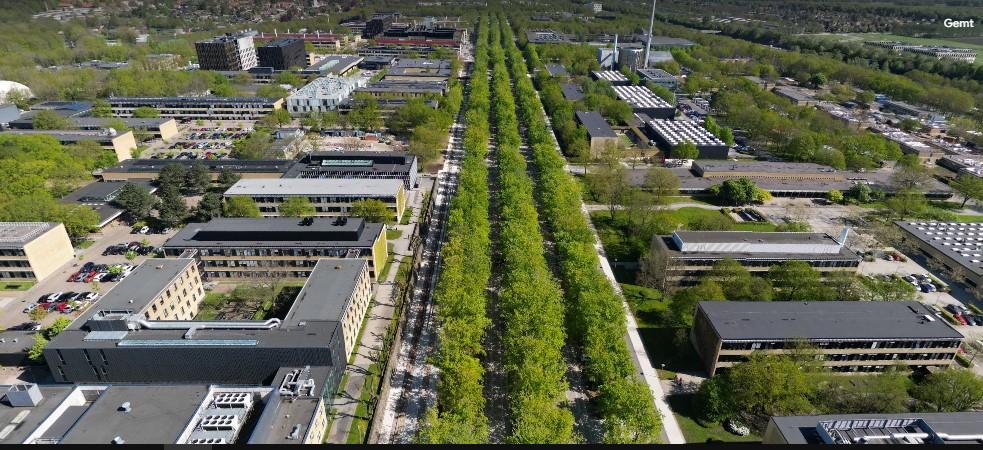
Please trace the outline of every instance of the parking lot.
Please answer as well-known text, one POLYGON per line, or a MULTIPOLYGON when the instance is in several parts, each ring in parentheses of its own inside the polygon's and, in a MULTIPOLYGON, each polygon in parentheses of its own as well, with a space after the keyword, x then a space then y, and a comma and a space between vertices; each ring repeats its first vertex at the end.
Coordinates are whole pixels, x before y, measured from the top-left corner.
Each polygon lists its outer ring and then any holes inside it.
POLYGON ((81 309, 65 312, 74 304, 63 294, 73 292, 81 294, 88 292, 96 294, 95 302, 118 282, 112 279, 122 279, 127 267, 135 267, 153 254, 142 248, 158 248, 177 231, 170 231, 165 234, 135 234, 129 226, 117 224, 110 224, 99 233, 90 237, 95 241, 90 247, 77 251, 76 260, 66 264, 58 271, 25 292, 0 292, 0 330, 21 326, 32 321, 25 310, 30 306, 39 305, 38 301, 60 291, 65 298, 42 304, 46 308, 50 308, 54 305, 65 304, 59 312, 57 306, 40 321, 40 326, 46 326, 59 317, 74 319, 91 303, 82 302, 81 296, 75 300, 81 309), (115 245, 137 243, 135 250, 119 253, 105 250, 115 245), (88 270, 81 281, 68 281, 90 262, 92 270, 101 265, 101 271, 88 270), (118 270, 109 268, 118 265, 118 270))
POLYGON ((140 158, 159 159, 228 159, 234 141, 245 137, 253 128, 253 121, 192 121, 178 124, 179 138, 166 142, 157 139, 149 142, 147 150, 142 154, 140 158))

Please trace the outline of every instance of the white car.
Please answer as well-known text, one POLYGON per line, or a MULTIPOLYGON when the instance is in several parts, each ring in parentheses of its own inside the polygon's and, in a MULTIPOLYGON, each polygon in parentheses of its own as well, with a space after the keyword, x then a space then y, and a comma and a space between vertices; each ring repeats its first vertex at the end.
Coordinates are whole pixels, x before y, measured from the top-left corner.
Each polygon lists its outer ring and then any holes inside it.
POLYGON ((92 292, 88 292, 83 298, 86 300, 93 300, 97 298, 98 297, 98 293, 92 292))
POLYGON ((144 226, 139 230, 139 234, 146 234, 148 233, 150 229, 149 226, 144 226))
POLYGON ((50 294, 47 298, 46 297, 47 302, 53 302, 59 299, 63 294, 64 293, 60 291, 58 292, 50 294))

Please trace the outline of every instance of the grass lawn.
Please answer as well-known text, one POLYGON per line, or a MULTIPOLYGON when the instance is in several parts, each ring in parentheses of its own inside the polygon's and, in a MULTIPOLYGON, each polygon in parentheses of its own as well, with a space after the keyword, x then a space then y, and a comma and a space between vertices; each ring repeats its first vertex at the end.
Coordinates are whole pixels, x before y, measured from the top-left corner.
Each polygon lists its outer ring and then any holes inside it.
POLYGON ((27 281, 22 282, 5 282, 0 285, 0 291, 25 291, 29 289, 34 286, 35 282, 27 281))
POLYGON ((983 215, 956 215, 956 221, 959 222, 968 223, 983 222, 983 215))
POLYGON ((409 224, 413 214, 413 209, 410 207, 406 207, 402 216, 400 220, 400 224, 404 225, 408 225, 409 224))
POLYGON ((403 231, 396 229, 398 230, 387 230, 386 232, 386 236, 387 240, 394 240, 399 239, 402 235, 403 231))
POLYGON ((352 424, 347 440, 346 444, 361 444, 365 443, 370 417, 368 408, 369 406, 369 401, 376 392, 381 378, 380 369, 378 364, 372 364, 368 369, 357 407, 354 416, 352 424))
POLYGON ((77 243, 76 246, 77 249, 86 249, 92 246, 95 242, 94 240, 89 240, 87 239, 77 243))
MULTIPOLYGON (((970 39, 960 38, 947 39, 945 38, 919 38, 892 34, 880 33, 860 33, 828 34, 824 34, 813 35, 813 36, 830 38, 838 40, 853 41, 882 40, 896 41, 927 45, 945 45, 954 47, 967 48, 973 49, 979 51, 983 51, 983 45, 970 39)), ((976 64, 981 64, 983 61, 977 60, 976 64)))
POLYGON ((666 311, 668 306, 668 301, 663 298, 660 291, 653 289, 631 284, 621 283, 621 287, 625 298, 630 306, 640 328, 648 328, 658 326, 663 322, 663 315, 666 311))
POLYGON ((721 424, 716 423, 704 425, 695 420, 693 406, 692 394, 667 396, 667 401, 674 412, 678 423, 688 443, 731 442, 761 442, 761 436, 753 433, 746 436, 739 436, 726 431, 721 424))
POLYGON ((389 271, 394 260, 394 256, 390 253, 384 266, 377 276, 377 280, 383 281, 386 280, 389 271))

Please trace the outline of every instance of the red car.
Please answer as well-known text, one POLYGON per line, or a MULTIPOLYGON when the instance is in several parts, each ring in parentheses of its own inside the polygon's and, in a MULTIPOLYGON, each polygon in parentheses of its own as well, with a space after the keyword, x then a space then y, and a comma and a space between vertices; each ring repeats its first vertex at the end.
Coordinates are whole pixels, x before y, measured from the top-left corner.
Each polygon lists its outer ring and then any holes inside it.
POLYGON ((963 325, 968 325, 968 321, 959 313, 958 313, 954 315, 954 318, 958 321, 963 325))
POLYGON ((91 282, 99 273, 94 271, 92 272, 91 272, 85 277, 84 282, 87 283, 91 282))

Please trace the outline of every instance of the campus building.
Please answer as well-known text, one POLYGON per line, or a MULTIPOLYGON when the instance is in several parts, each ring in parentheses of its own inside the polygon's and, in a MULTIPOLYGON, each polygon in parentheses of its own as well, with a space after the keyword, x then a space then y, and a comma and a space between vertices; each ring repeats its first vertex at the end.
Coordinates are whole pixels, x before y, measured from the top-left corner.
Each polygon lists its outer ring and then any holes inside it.
POLYGON ((417 187, 417 179, 418 161, 416 157, 404 152, 329 151, 309 152, 294 164, 283 174, 283 178, 303 178, 372 179, 394 179, 403 181, 404 189, 408 191, 417 187))
POLYGON ((935 316, 933 309, 913 301, 864 302, 860 301, 771 302, 736 301, 700 301, 689 337, 711 377, 719 370, 731 367, 745 360, 752 353, 780 354, 789 352, 804 343, 815 349, 823 366, 840 372, 878 372, 893 366, 906 366, 916 368, 952 366, 964 336, 942 319, 935 316))
POLYGON ((296 197, 308 200, 315 209, 314 217, 349 216, 354 202, 368 200, 382 201, 392 211, 394 220, 398 221, 405 209, 406 193, 402 181, 393 179, 372 179, 282 178, 280 179, 251 179, 241 180, 227 190, 224 195, 226 199, 244 197, 252 199, 257 205, 262 215, 266 217, 280 217, 280 205, 288 199, 296 197))
POLYGON ((625 101, 631 106, 633 112, 644 114, 653 119, 669 119, 675 116, 676 108, 671 104, 646 87, 642 86, 613 86, 614 90, 618 99, 625 101))
POLYGON ((230 33, 207 40, 195 42, 195 47, 198 58, 198 62, 200 70, 233 71, 245 71, 257 66, 258 61, 253 39, 256 33, 252 31, 242 31, 234 34, 230 33))
POLYGON ((668 152, 669 157, 674 157, 673 150, 682 143, 687 142, 694 144, 699 152, 698 159, 726 159, 729 152, 728 145, 701 126, 691 121, 657 120, 651 120, 646 125, 646 131, 664 151, 668 152))
POLYGON ((656 261, 664 267, 664 283, 669 284, 693 284, 712 269, 713 265, 725 259, 734 260, 751 272, 767 272, 772 266, 789 261, 804 261, 819 272, 844 271, 856 271, 862 258, 845 246, 848 230, 836 238, 824 233, 798 232, 705 231, 685 231, 679 230, 668 236, 653 236, 652 251, 657 257, 656 261))
POLYGON ((294 165, 294 161, 286 160, 216 160, 202 159, 195 160, 159 159, 133 159, 122 162, 118 165, 104 169, 95 175, 103 181, 151 181, 157 179, 162 169, 169 165, 180 165, 188 169, 196 165, 204 165, 210 173, 212 180, 216 180, 222 171, 229 171, 236 174, 245 179, 252 178, 280 178, 294 165))
MULTIPOLYGON (((178 136, 177 123, 171 118, 106 118, 82 116, 65 117, 76 128, 86 131, 101 131, 112 127, 112 122, 120 121, 127 127, 139 133, 145 132, 165 141, 170 141, 178 136)), ((8 123, 9 128, 13 129, 28 130, 34 129, 34 114, 25 114, 19 118, 8 123)))
POLYGON ((303 40, 295 38, 285 38, 271 41, 257 48, 258 65, 264 67, 269 67, 279 71, 287 70, 294 67, 304 67, 306 64, 306 52, 303 40))
POLYGON ((617 146, 621 143, 619 137, 600 114, 592 111, 587 112, 577 111, 575 113, 577 121, 586 128, 590 144, 590 149, 591 157, 595 158, 600 156, 606 146, 617 146))
POLYGON ((258 120, 275 110, 283 107, 283 99, 252 97, 212 97, 111 97, 106 100, 111 106, 113 116, 125 118, 132 117, 135 109, 142 107, 147 107, 157 109, 162 117, 168 117, 180 120, 258 120))
POLYGON ((390 68, 383 79, 393 81, 429 81, 440 82, 447 81, 452 75, 450 62, 446 60, 401 58, 394 64, 390 68))
POLYGON ((622 73, 616 70, 604 70, 602 71, 592 71, 591 75, 593 79, 607 82, 613 86, 629 86, 631 83, 629 79, 622 73))
POLYGON ((358 66, 365 59, 361 56, 349 55, 327 55, 299 72, 304 75, 325 76, 333 75, 336 76, 343 76, 356 75, 358 66))
POLYGON ((405 98, 417 98, 433 96, 442 96, 446 94, 447 84, 441 81, 420 81, 388 80, 384 79, 376 82, 369 82, 366 86, 356 89, 355 93, 363 93, 376 98, 396 97, 405 98))
POLYGON ((977 223, 896 221, 895 223, 902 231, 902 241, 910 244, 928 259, 941 263, 946 270, 964 279, 965 283, 973 287, 983 285, 983 224, 977 223))
POLYGON ((103 129, 98 131, 64 130, 9 130, 4 132, 5 134, 24 135, 43 135, 52 137, 63 145, 73 145, 85 142, 93 142, 103 149, 111 150, 118 161, 124 161, 133 158, 132 153, 137 147, 136 141, 132 131, 127 131, 123 133, 119 133, 114 130, 103 129))
POLYGON ((261 32, 253 38, 258 41, 267 41, 279 39, 299 39, 306 42, 310 42, 316 50, 334 52, 342 49, 342 47, 353 47, 361 43, 361 38, 360 34, 338 34, 321 32, 316 30, 314 32, 306 33, 274 33, 270 34, 261 32))
POLYGON ((75 251, 63 224, 48 222, 1 222, 0 227, 0 282, 11 281, 41 281, 57 271, 62 266, 74 259, 75 251))
MULTIPOLYGON (((99 217, 98 227, 102 228, 112 222, 123 214, 123 210, 114 204, 115 199, 126 185, 131 183, 126 181, 111 181, 101 182, 97 181, 86 185, 61 198, 61 202, 74 205, 81 205, 89 207, 96 211, 99 217)), ((148 192, 152 193, 156 191, 157 187, 147 181, 138 181, 133 183, 144 187, 148 192)))
POLYGON ((983 412, 970 412, 875 414, 846 414, 811 416, 774 416, 770 419, 762 439, 762 444, 885 444, 894 445, 917 444, 983 444, 983 412))
POLYGON ((643 82, 650 82, 660 86, 662 86, 672 91, 676 90, 678 86, 678 82, 676 77, 662 69, 649 68, 651 69, 639 69, 638 73, 643 82))
POLYGON ((373 280, 387 259, 387 244, 384 224, 369 223, 360 218, 337 217, 333 218, 217 218, 205 223, 190 223, 162 246, 167 258, 191 255, 198 259, 201 272, 208 280, 233 279, 307 278, 320 258, 360 258, 368 261, 370 274, 373 280))
POLYGON ((194 261, 187 259, 152 260, 150 264, 166 266, 158 273, 133 273, 125 280, 144 285, 128 289, 128 296, 113 294, 117 286, 48 344, 44 356, 56 382, 93 383, 191 383, 265 385, 282 376, 282 368, 327 367, 327 373, 317 377, 320 385, 314 396, 333 394, 351 353, 372 294, 367 261, 360 259, 316 259, 309 277, 282 317, 252 320, 252 315, 242 320, 194 320, 186 315, 176 318, 154 318, 150 310, 167 275, 176 276, 177 271, 166 264, 195 267, 194 261))
POLYGON ((334 110, 349 97, 355 89, 364 86, 365 79, 360 77, 340 77, 332 75, 317 78, 288 96, 286 100, 286 107, 289 112, 295 114, 308 114, 312 112, 325 112, 334 110))

